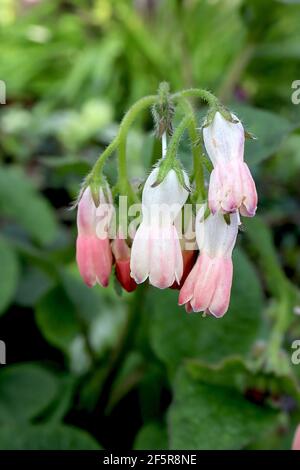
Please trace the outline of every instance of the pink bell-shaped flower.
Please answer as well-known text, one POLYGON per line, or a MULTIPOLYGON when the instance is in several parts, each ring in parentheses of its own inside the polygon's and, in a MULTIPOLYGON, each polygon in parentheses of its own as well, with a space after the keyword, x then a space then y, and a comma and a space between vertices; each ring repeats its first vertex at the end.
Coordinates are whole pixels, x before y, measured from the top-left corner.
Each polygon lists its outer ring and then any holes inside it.
POLYGON ((197 260, 180 291, 179 300, 180 305, 185 304, 187 312, 195 311, 194 312, 206 311, 216 317, 222 317, 228 309, 232 282, 233 268, 231 256, 233 248, 235 244, 238 231, 239 221, 239 217, 238 213, 230 215, 230 224, 226 223, 222 214, 209 215, 205 220, 203 215, 204 210, 200 209, 196 218, 196 234, 197 242, 200 252, 197 260))
POLYGON ((214 214, 217 212, 226 213, 232 213, 239 210, 242 215, 250 217, 254 216, 257 208, 257 194, 255 184, 249 169, 247 165, 244 161, 244 147, 245 135, 243 126, 236 116, 232 115, 233 122, 229 121, 223 117, 220 112, 216 112, 214 117, 211 123, 203 128, 203 136, 204 142, 208 155, 212 162, 214 167, 210 177, 209 192, 208 198, 210 211, 214 214))
MULTIPOLYGON (((160 288, 166 288, 171 286, 175 281, 179 284, 183 273, 183 262, 180 244, 178 234, 175 226, 174 221, 181 210, 188 197, 188 190, 181 185, 175 170, 171 169, 160 184, 155 185, 158 176, 159 168, 155 168, 151 173, 146 181, 143 191, 142 202, 142 221, 134 237, 131 254, 131 275, 138 284, 143 282, 148 278, 151 285, 160 288)), ((182 174, 187 188, 189 185, 188 176, 183 172, 182 174)))
POLYGON ((86 187, 78 204, 77 222, 78 232, 76 247, 76 258, 79 270, 84 282, 90 287, 98 283, 104 287, 108 285, 110 275, 112 267, 112 255, 109 238, 108 231, 111 218, 111 210, 112 210, 110 189, 107 184, 104 190, 101 186, 99 189, 99 199, 100 203, 97 209, 93 199, 90 187, 86 187))

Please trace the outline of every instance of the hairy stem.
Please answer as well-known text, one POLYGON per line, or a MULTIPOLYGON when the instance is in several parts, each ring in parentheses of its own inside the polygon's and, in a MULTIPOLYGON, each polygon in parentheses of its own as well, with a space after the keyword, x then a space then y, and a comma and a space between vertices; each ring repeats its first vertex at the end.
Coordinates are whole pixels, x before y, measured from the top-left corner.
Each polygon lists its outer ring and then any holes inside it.
POLYGON ((174 132, 174 133, 169 143, 166 156, 166 160, 168 163, 168 165, 172 165, 173 161, 175 160, 178 147, 181 138, 184 132, 189 126, 192 120, 192 116, 189 114, 183 118, 178 126, 174 132))
POLYGON ((121 191, 126 192, 129 188, 127 173, 126 156, 126 147, 127 135, 130 127, 137 116, 141 111, 155 103, 157 99, 157 95, 151 95, 142 98, 135 103, 126 113, 122 121, 117 135, 115 138, 100 156, 94 166, 90 174, 89 179, 96 181, 100 177, 103 167, 109 157, 118 148, 118 164, 119 176, 118 185, 121 191))
POLYGON ((200 202, 204 200, 206 195, 205 190, 205 186, 203 166, 201 149, 199 143, 199 139, 197 129, 197 119, 194 112, 193 108, 190 102, 185 98, 181 99, 181 104, 184 109, 191 117, 190 122, 188 126, 188 130, 191 142, 191 147, 193 159, 194 180, 195 184, 197 202, 200 202))
POLYGON ((204 101, 205 102, 211 107, 215 107, 218 103, 218 99, 210 92, 208 90, 195 88, 191 88, 189 89, 183 90, 172 95, 172 99, 175 101, 182 98, 197 97, 204 101))

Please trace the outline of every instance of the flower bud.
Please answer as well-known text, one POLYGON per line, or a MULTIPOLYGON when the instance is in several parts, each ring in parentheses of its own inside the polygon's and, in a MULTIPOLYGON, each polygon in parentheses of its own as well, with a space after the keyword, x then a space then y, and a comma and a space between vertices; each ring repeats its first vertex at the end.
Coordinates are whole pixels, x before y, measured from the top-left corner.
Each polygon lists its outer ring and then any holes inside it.
POLYGON ((244 151, 245 131, 240 121, 233 114, 234 121, 232 122, 224 118, 220 112, 216 112, 212 121, 208 126, 203 128, 203 136, 206 149, 214 167, 210 177, 209 192, 208 199, 211 212, 232 213, 239 210, 242 215, 250 217, 254 216, 257 208, 257 194, 255 185, 249 169, 247 165, 244 161, 244 151))
MULTIPOLYGON (((94 286, 96 282, 105 287, 108 283, 112 267, 112 254, 109 239, 108 232, 111 214, 102 209, 109 203, 102 188, 99 188, 99 199, 100 203, 98 208, 96 208, 89 186, 84 190, 78 205, 77 221, 78 233, 76 247, 76 259, 80 273, 85 283, 90 287, 94 286), (100 238, 98 232, 98 222, 101 225, 100 238)), ((111 194, 108 186, 104 192, 111 194)))
POLYGON ((131 292, 135 290, 137 286, 136 282, 134 280, 130 275, 130 257, 131 251, 128 245, 124 239, 120 238, 116 238, 111 244, 113 255, 114 255, 116 268, 115 269, 116 276, 118 280, 121 285, 127 292, 131 292))

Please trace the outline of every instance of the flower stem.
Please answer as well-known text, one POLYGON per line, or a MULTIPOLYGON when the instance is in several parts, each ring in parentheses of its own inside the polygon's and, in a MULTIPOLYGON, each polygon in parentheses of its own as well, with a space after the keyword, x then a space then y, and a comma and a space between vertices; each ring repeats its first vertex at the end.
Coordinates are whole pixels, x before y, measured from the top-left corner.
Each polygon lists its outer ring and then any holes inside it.
POLYGON ((88 178, 95 181, 101 179, 101 175, 104 165, 111 154, 118 148, 118 169, 119 171, 118 186, 121 192, 125 193, 129 190, 132 196, 133 192, 132 189, 128 181, 126 159, 126 144, 128 131, 131 125, 139 113, 156 102, 158 96, 154 95, 149 95, 138 100, 126 113, 122 121, 117 135, 107 148, 104 151, 100 156, 94 166, 88 178))
POLYGON ((193 159, 193 163, 194 177, 195 186, 196 202, 201 202, 205 200, 206 192, 205 193, 204 175, 201 149, 199 143, 199 138, 197 130, 197 119, 194 112, 193 108, 191 104, 186 98, 181 98, 181 104, 187 114, 191 115, 191 120, 188 126, 188 130, 191 142, 191 147, 193 159))
POLYGON ((133 196, 133 191, 128 181, 127 167, 126 154, 126 148, 127 136, 129 129, 137 115, 146 108, 154 104, 157 100, 157 95, 149 95, 137 101, 128 111, 124 117, 121 123, 118 135, 118 170, 119 172, 117 185, 119 189, 121 195, 129 191, 130 195, 133 196))
POLYGON ((218 104, 218 100, 216 96, 215 96, 210 92, 208 90, 195 88, 191 88, 189 89, 183 90, 172 95, 172 99, 175 101, 182 98, 197 97, 201 99, 207 103, 210 107, 214 107, 218 104))
POLYGON ((167 149, 167 135, 165 131, 162 136, 162 158, 164 159, 166 157, 167 149))
POLYGON ((176 157, 176 155, 179 143, 182 136, 184 132, 189 126, 192 120, 192 116, 189 114, 183 118, 178 126, 174 132, 174 133, 169 143, 166 156, 166 160, 170 166, 171 167, 176 157))

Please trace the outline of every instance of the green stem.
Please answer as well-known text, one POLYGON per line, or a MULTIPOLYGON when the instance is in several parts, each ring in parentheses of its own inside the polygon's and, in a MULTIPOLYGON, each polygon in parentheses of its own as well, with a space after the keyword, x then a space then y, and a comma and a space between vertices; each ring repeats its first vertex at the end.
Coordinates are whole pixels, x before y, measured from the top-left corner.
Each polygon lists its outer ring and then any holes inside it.
POLYGON ((154 104, 157 100, 157 95, 150 95, 142 98, 133 105, 128 111, 124 117, 121 123, 118 135, 118 169, 119 173, 118 178, 118 182, 117 184, 121 194, 126 194, 129 190, 130 195, 134 197, 132 189, 128 181, 127 165, 126 154, 126 149, 127 135, 130 127, 137 116, 141 111, 150 106, 154 104))
POLYGON ((202 155, 201 149, 199 145, 199 137, 197 131, 197 120, 192 106, 190 102, 185 98, 181 99, 181 103, 187 114, 188 114, 192 117, 188 126, 188 130, 191 142, 192 147, 193 165, 195 186, 196 192, 196 202, 200 202, 204 200, 206 195, 205 189, 204 172, 203 170, 202 155))
POLYGON ((285 360, 281 357, 282 343, 290 322, 290 316, 289 314, 292 306, 288 297, 288 293, 283 293, 277 303, 276 308, 276 319, 271 331, 266 352, 266 364, 267 370, 271 371, 275 371, 277 373, 283 374, 288 372, 288 366, 285 360))
POLYGON ((210 92, 208 90, 195 88, 191 88, 189 89, 183 90, 172 95, 172 99, 175 101, 182 98, 197 97, 201 99, 207 103, 210 107, 215 107, 218 103, 218 99, 210 92))
POLYGON ((170 169, 176 157, 178 146, 181 138, 184 132, 189 126, 192 121, 192 116, 189 114, 183 118, 178 126, 169 142, 167 153, 165 158, 166 164, 170 169))
POLYGON ((89 176, 90 179, 95 181, 97 180, 97 176, 101 175, 104 165, 106 162, 108 158, 116 149, 118 145, 119 139, 119 134, 117 134, 117 135, 100 156, 94 165, 91 172, 89 176))
POLYGON ((151 95, 140 99, 126 113, 122 121, 117 135, 110 144, 100 156, 94 166, 89 176, 89 180, 97 181, 99 177, 101 180, 101 175, 104 165, 113 152, 118 148, 118 164, 119 174, 118 185, 121 191, 125 193, 129 190, 131 194, 133 193, 132 189, 128 182, 126 160, 126 143, 128 130, 137 116, 141 111, 155 103, 157 99, 157 95, 151 95))

